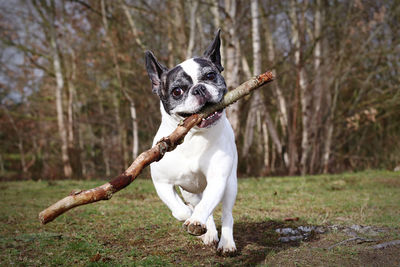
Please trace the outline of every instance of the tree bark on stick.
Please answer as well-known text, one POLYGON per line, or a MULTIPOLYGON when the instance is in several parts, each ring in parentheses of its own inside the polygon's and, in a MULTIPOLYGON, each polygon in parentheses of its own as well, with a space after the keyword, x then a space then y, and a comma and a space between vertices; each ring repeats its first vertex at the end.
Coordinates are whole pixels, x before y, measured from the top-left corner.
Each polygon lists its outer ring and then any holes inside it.
POLYGON ((113 194, 128 186, 141 172, 146 166, 155 161, 159 161, 165 153, 173 150, 178 145, 182 143, 186 134, 190 131, 190 129, 200 123, 203 118, 216 111, 222 109, 235 102, 252 91, 273 80, 273 76, 271 72, 266 72, 244 83, 235 89, 227 93, 221 102, 211 106, 187 118, 179 124, 175 130, 167 137, 162 138, 157 144, 150 149, 140 154, 126 171, 109 182, 98 187, 88 190, 73 192, 68 196, 60 200, 51 206, 44 210, 39 215, 39 219, 42 224, 46 224, 65 212, 77 206, 83 205, 103 200, 107 200, 111 198, 113 194))

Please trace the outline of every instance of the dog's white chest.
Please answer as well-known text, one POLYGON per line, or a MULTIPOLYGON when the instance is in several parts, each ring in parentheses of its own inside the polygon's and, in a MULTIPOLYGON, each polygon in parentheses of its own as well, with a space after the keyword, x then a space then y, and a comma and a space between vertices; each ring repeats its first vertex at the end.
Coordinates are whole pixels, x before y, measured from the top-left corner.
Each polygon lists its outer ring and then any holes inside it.
POLYGON ((208 140, 198 136, 188 136, 191 140, 185 140, 185 142, 176 148, 174 151, 166 153, 163 159, 158 162, 151 165, 152 176, 157 178, 158 182, 162 182, 170 184, 174 184, 180 186, 187 191, 193 193, 201 193, 205 188, 207 184, 204 172, 204 167, 207 156, 207 150, 209 145, 208 140))
MULTIPOLYGON (((165 154, 163 158, 159 161, 151 164, 152 179, 157 182, 177 185, 189 192, 197 194, 203 192, 207 185, 207 176, 213 175, 218 173, 225 172, 225 175, 229 175, 232 168, 232 163, 236 157, 236 153, 233 133, 224 114, 223 118, 215 125, 209 129, 205 129, 201 131, 195 130, 188 133, 183 143, 174 150, 165 154)), ((171 122, 171 126, 167 123, 170 122, 166 119, 162 123, 159 130, 155 136, 154 143, 164 136, 168 136, 173 130, 176 124, 171 122)))

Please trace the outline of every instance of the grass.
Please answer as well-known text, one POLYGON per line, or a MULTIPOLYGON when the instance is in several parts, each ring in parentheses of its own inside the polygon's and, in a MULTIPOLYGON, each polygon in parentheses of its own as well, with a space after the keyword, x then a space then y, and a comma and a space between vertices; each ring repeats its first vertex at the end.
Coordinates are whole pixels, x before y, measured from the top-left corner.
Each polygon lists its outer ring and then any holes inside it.
MULTIPOLYGON (((40 225, 37 218, 39 212, 75 189, 87 189, 100 185, 105 181, 62 181, 50 182, 44 181, 0 182, 0 265, 43 266, 67 265, 66 266, 228 266, 236 265, 291 266, 327 265, 331 266, 370 265, 375 264, 389 266, 400 261, 400 248, 395 246, 378 252, 367 248, 372 244, 346 244, 327 251, 328 246, 348 238, 343 232, 335 231, 314 237, 311 241, 283 244, 278 241, 277 228, 301 225, 368 225, 385 229, 377 238, 381 242, 400 238, 400 173, 377 171, 368 172, 300 177, 248 178, 239 180, 239 192, 234 210, 235 226, 235 237, 240 255, 230 258, 217 257, 213 248, 203 246, 197 238, 189 235, 181 229, 181 223, 174 219, 165 205, 159 200, 149 179, 140 179, 108 200, 73 209, 45 226, 40 225), (289 217, 299 217, 299 221, 289 222, 283 220, 289 217)), ((215 218, 218 223, 221 211, 217 208, 215 218)))

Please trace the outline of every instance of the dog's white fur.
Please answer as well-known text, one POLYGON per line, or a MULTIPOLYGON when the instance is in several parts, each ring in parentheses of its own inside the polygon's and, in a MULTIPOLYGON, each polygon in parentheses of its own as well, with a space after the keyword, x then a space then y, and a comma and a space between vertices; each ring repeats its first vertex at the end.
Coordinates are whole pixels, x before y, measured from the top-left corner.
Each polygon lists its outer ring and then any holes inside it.
MULTIPOLYGON (((194 127, 187 134, 183 143, 174 150, 165 154, 160 161, 151 164, 151 172, 154 185, 160 198, 170 209, 174 217, 181 221, 185 221, 184 225, 205 225, 208 231, 201 237, 205 244, 210 245, 218 242, 218 250, 224 253, 234 253, 236 248, 233 236, 233 224, 232 209, 237 195, 237 154, 233 131, 224 110, 222 116, 212 127, 204 128, 194 127), (218 233, 212 215, 213 211, 221 201, 223 205, 221 239, 218 241, 218 233), (188 206, 184 203, 175 190, 175 186, 179 187, 188 206)), ((163 137, 170 135, 182 118, 175 115, 169 115, 161 104, 162 121, 159 129, 154 139, 153 145, 163 137)), ((184 61, 181 65, 194 81, 193 86, 197 83, 197 63, 184 61)))

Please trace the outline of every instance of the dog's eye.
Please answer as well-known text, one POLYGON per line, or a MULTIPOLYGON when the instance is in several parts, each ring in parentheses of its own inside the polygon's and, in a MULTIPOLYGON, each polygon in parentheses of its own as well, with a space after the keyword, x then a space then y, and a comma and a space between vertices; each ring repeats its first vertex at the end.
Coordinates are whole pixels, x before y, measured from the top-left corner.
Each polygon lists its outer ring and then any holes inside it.
POLYGON ((207 80, 214 80, 216 77, 216 73, 214 72, 210 72, 206 74, 205 77, 207 80))
POLYGON ((173 98, 174 97, 178 97, 182 95, 184 91, 180 88, 174 88, 172 91, 173 98))

